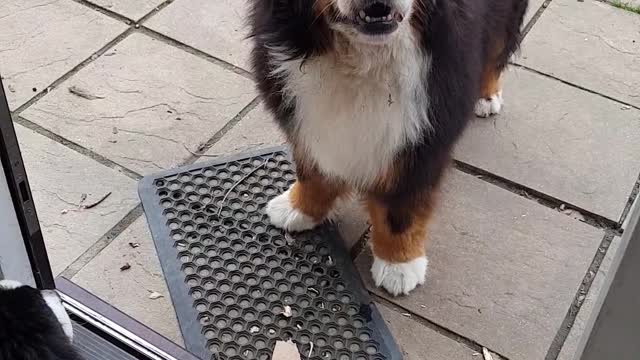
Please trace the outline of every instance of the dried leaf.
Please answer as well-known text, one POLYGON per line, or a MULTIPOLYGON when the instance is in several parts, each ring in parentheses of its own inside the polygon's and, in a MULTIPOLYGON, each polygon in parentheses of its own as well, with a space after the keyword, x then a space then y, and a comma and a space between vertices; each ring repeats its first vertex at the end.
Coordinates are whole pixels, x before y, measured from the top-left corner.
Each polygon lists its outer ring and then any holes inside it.
POLYGON ((149 296, 149 300, 150 299, 154 300, 165 297, 163 295, 157 292, 151 292, 149 296))
POLYGON ((141 245, 139 243, 131 242, 128 243, 131 248, 137 248, 141 245))
POLYGON ((301 360, 297 345, 290 340, 287 341, 277 341, 272 355, 272 360, 301 360))
POLYGON ((125 271, 130 269, 131 267, 132 266, 128 263, 125 263, 124 265, 120 267, 120 271, 125 271))

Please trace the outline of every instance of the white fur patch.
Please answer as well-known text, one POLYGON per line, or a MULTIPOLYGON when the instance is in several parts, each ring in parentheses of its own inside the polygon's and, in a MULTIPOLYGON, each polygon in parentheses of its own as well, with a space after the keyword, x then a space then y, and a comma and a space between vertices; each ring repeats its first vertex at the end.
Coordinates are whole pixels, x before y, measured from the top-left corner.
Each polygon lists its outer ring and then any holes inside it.
POLYGON ((502 91, 500 91, 493 95, 488 99, 482 98, 478 100, 475 106, 475 114, 479 117, 485 118, 495 114, 499 114, 501 110, 504 103, 502 95, 502 91))
POLYGON ((318 225, 312 218, 293 208, 290 199, 290 190, 287 190, 282 194, 271 200, 267 205, 266 212, 269 217, 272 224, 277 227, 285 230, 289 232, 298 232, 312 229, 318 225))
POLYGON ((371 45, 354 42, 341 35, 336 35, 335 49, 324 55, 309 59, 303 63, 299 60, 286 61, 278 49, 271 49, 271 55, 276 69, 272 75, 283 78, 285 82, 284 92, 286 100, 295 103, 297 139, 325 175, 341 179, 356 187, 366 187, 387 170, 399 150, 407 145, 419 141, 424 132, 431 128, 426 112, 428 101, 424 79, 430 62, 417 44, 408 20, 392 35, 393 39, 382 45, 371 45))
POLYGON ((18 288, 24 286, 23 284, 17 281, 11 280, 0 280, 0 288, 7 289, 5 290, 10 290, 18 288))
MULTIPOLYGON (((71 340, 73 339, 73 332, 72 323, 63 305, 60 297, 55 290, 42 290, 40 293, 48 306, 56 317, 62 328, 66 336, 71 340)), ((19 282, 11 280, 0 280, 0 288, 7 290, 11 290, 19 288, 26 285, 19 282)))
POLYGON ((396 296, 403 294, 407 295, 411 291, 425 282, 428 264, 428 259, 425 257, 420 257, 405 263, 391 263, 379 258, 374 255, 374 260, 371 271, 376 286, 385 288, 391 295, 396 296))
POLYGON ((67 337, 71 340, 73 340, 73 332, 72 323, 63 305, 60 297, 55 290, 42 290, 41 293, 45 301, 56 317, 61 325, 64 332, 67 337))

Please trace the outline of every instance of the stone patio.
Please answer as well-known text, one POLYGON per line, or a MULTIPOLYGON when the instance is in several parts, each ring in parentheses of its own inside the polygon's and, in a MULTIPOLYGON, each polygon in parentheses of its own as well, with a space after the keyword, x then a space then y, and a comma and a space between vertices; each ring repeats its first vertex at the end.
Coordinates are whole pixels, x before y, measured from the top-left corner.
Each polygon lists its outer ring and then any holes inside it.
MULTIPOLYGON (((439 208, 429 234, 431 267, 428 283, 407 297, 394 298, 372 286, 367 266, 372 261, 366 248, 354 259, 407 359, 481 359, 484 346, 503 359, 571 359, 615 251, 624 220, 639 188, 640 160, 640 15, 594 0, 531 0, 527 37, 505 80, 505 112, 494 119, 474 121, 455 151, 456 164, 448 174, 439 208)), ((283 138, 256 97, 247 60, 249 45, 244 39, 244 3, 240 0, 5 0, 0 3, 0 67, 55 275, 65 276, 179 344, 182 339, 136 191, 138 179, 150 173, 227 154, 283 143, 283 138), (79 210, 78 204, 94 202, 111 192, 104 202, 91 209, 79 210), (151 300, 151 292, 164 295, 151 300)), ((344 237, 352 244, 361 239, 367 228, 361 209, 352 204, 342 209, 339 224, 344 237)))

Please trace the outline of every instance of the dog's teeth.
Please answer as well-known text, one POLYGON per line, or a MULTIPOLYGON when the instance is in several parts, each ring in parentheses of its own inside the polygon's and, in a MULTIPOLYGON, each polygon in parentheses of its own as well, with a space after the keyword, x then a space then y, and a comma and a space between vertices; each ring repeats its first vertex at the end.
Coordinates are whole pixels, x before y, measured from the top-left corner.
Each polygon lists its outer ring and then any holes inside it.
POLYGON ((365 19, 366 22, 371 22, 372 19, 370 18, 372 17, 366 16, 365 19))
POLYGON ((364 19, 366 18, 366 14, 365 12, 361 10, 359 13, 360 18, 364 19))
POLYGON ((387 15, 385 18, 386 21, 391 21, 392 19, 392 15, 387 15))

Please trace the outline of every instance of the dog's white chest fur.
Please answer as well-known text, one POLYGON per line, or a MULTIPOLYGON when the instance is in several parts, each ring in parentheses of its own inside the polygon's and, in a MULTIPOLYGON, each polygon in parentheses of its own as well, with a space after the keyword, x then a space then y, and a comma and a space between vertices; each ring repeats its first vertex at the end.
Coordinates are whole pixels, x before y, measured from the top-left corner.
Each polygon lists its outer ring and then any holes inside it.
POLYGON ((308 60, 302 64, 300 60, 279 62, 277 74, 286 78, 285 95, 289 101, 295 101, 297 137, 323 173, 342 179, 358 187, 369 185, 387 170, 398 151, 408 144, 418 141, 422 134, 430 127, 426 112, 427 106, 426 84, 422 83, 429 62, 416 45, 410 34, 398 34, 397 38, 385 46, 360 46, 356 48, 344 42, 337 45, 337 50, 326 55, 308 60))

